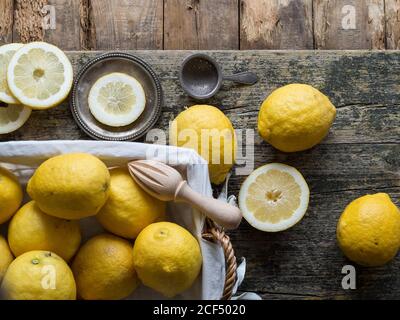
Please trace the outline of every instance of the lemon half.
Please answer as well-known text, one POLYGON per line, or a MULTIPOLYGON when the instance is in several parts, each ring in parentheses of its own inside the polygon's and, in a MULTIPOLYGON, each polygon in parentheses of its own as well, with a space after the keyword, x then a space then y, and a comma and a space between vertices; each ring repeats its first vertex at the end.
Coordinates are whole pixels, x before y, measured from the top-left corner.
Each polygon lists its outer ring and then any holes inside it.
POLYGON ((43 42, 33 42, 24 46, 14 54, 9 64, 7 76, 8 85, 13 95, 23 104, 35 109, 45 109, 53 107, 62 102, 68 95, 71 89, 73 80, 73 69, 69 60, 62 50, 53 45, 43 42))
POLYGON ((13 96, 8 86, 7 79, 7 72, 10 60, 19 49, 23 47, 23 44, 17 43, 10 44, 4 45, 0 47, 0 101, 10 104, 17 104, 18 100, 13 96))
POLYGON ((22 127, 29 118, 31 114, 32 110, 29 108, 22 105, 7 105, 5 106, 0 104, 0 134, 5 134, 10 133, 17 130, 22 127))
POLYGON ((144 110, 146 103, 145 93, 141 84, 134 78, 122 73, 112 73, 98 79, 90 90, 88 101, 90 110, 93 116, 100 122, 106 125, 114 127, 122 127, 130 124, 137 120, 144 110))
POLYGON ((263 166, 256 170, 246 179, 241 188, 239 195, 239 204, 245 219, 254 227, 259 230, 269 232, 279 232, 290 228, 300 221, 306 213, 308 207, 310 191, 307 184, 300 172, 294 168, 283 164, 274 163, 263 166))

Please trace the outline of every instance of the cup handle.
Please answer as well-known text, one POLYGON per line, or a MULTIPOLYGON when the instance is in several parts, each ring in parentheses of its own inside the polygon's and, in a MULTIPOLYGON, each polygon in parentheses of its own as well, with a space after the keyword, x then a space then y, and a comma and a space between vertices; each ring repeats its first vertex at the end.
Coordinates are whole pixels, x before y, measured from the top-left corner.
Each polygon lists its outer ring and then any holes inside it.
POLYGON ((224 76, 224 80, 232 81, 238 83, 242 84, 253 85, 259 81, 259 79, 257 75, 255 73, 251 72, 240 72, 242 73, 237 73, 232 75, 226 76, 224 76))

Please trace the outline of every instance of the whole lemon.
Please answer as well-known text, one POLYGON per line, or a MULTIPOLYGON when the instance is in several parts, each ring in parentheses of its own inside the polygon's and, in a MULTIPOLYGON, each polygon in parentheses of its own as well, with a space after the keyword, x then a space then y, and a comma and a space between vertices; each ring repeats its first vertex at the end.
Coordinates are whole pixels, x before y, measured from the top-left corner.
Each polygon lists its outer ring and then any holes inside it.
POLYGON ((5 239, 0 234, 0 285, 1 283, 3 278, 9 266, 13 260, 13 256, 7 243, 5 239))
POLYGON ((166 203, 151 196, 140 187, 133 179, 126 168, 118 168, 110 171, 111 178, 110 187, 110 195, 106 203, 102 208, 96 217, 105 229, 110 232, 123 237, 133 239, 137 237, 141 230, 150 224, 163 219, 165 215, 166 207, 166 203))
POLYGON ((0 290, 1 296, 8 300, 76 300, 76 287, 72 272, 66 262, 60 257, 54 253, 47 251, 31 251, 23 254, 15 259, 10 265, 4 277, 0 290))
POLYGON ((85 243, 82 247, 75 258, 72 265, 72 269, 76 280, 78 292, 78 296, 86 300, 114 300, 126 298, 135 290, 139 283, 133 264, 132 246, 128 241, 109 234, 102 234, 90 239, 87 243, 85 243))
POLYGON ((258 131, 262 138, 277 149, 284 152, 295 152, 310 149, 322 141, 328 133, 336 115, 336 109, 327 97, 319 91, 311 86, 304 84, 290 84, 275 90, 263 103, 260 110, 258 118, 258 131))
POLYGON ((36 250, 42 250, 54 252, 68 262, 72 258, 80 246, 81 238, 79 223, 78 221, 66 220, 50 216, 42 212, 35 202, 31 201, 24 206, 15 214, 10 223, 8 231, 8 239, 10 247, 14 255, 18 256, 26 252, 36 250))
POLYGON ((392 201, 388 195, 383 193, 379 193, 374 195, 367 195, 355 200, 348 205, 340 218, 337 228, 337 237, 339 245, 345 255, 351 260, 363 266, 382 266, 394 258, 400 247, 400 211, 392 201))
POLYGON ((143 284, 161 293, 167 297, 171 298, 183 292, 191 287, 198 276, 202 265, 202 257, 199 244, 195 238, 185 229, 176 224, 167 222, 159 222, 146 227, 139 235, 135 242, 133 252, 134 265, 139 277, 143 284))
POLYGON ((12 216, 19 208, 21 204, 23 197, 23 192, 17 178, 13 173, 8 170, 4 168, 0 167, 0 224, 1 224, 9 220, 12 216))
POLYGON ((109 191, 110 175, 108 169, 102 161, 95 157, 89 154, 79 153, 73 153, 53 157, 42 163, 29 181, 27 191, 31 198, 35 200, 40 209, 47 214, 60 218, 67 219, 79 219, 90 216, 96 215, 100 209, 105 203, 108 197, 109 191))
POLYGON ((211 182, 218 185, 224 181, 236 160, 236 136, 231 121, 225 116, 223 112, 213 106, 207 105, 195 105, 180 113, 171 124, 170 137, 170 143, 176 146, 194 149, 199 154, 208 162, 211 182))

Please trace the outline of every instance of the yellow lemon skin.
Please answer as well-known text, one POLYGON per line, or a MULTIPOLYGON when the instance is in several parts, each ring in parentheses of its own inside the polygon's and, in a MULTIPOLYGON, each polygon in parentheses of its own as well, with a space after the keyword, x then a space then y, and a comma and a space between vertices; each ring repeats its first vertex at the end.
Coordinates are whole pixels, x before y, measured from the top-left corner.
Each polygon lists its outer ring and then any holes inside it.
POLYGON ((198 276, 202 265, 202 257, 199 244, 195 238, 185 229, 176 224, 167 222, 159 222, 146 227, 139 235, 135 242, 133 252, 134 265, 139 277, 143 284, 161 293, 167 297, 172 298, 190 288, 198 276))
POLYGON ((71 270, 65 261, 60 257, 54 253, 47 251, 31 251, 23 254, 15 259, 10 265, 4 277, 0 290, 0 294, 4 299, 11 300, 76 300, 76 284, 71 270))
POLYGON ((337 226, 337 237, 338 243, 344 254, 352 261, 360 265, 370 267, 382 266, 394 258, 400 247, 400 211, 392 201, 388 195, 383 193, 379 193, 374 195, 367 195, 355 200, 348 205, 341 216, 337 226))
POLYGON ((6 240, 0 234, 0 285, 1 283, 3 278, 9 266, 13 260, 14 259, 6 240))
POLYGON ((26 252, 36 250, 41 250, 54 252, 68 262, 72 258, 79 248, 81 240, 81 233, 78 221, 68 220, 58 218, 50 216, 42 212, 35 202, 31 201, 24 206, 15 214, 10 223, 8 231, 8 239, 11 250, 16 257, 26 252))
POLYGON ((166 209, 166 203, 151 196, 140 187, 131 177, 127 169, 122 168, 110 170, 111 179, 110 186, 110 195, 106 203, 99 212, 96 217, 103 227, 108 231, 119 236, 130 239, 135 239, 143 229, 150 224, 155 222, 164 220, 166 209))
POLYGON ((58 218, 74 220, 96 215, 108 198, 109 193, 110 175, 108 169, 102 161, 92 155, 83 153, 72 153, 53 157, 42 163, 29 181, 27 189, 28 193, 33 200, 35 200, 40 209, 47 214, 58 218))
POLYGON ((132 246, 128 241, 110 234, 101 234, 91 239, 83 245, 74 260, 72 268, 76 280, 78 291, 78 296, 83 299, 88 300, 114 300, 126 298, 136 289, 139 283, 133 264, 132 246))
POLYGON ((0 167, 0 224, 4 223, 10 219, 20 207, 23 197, 23 192, 20 184, 17 178, 13 173, 8 170, 4 168, 0 167))
POLYGON ((311 148, 318 144, 324 139, 333 123, 336 116, 336 109, 327 97, 318 90, 306 84, 291 84, 280 88, 271 93, 263 103, 260 110, 258 118, 258 131, 262 138, 278 150, 285 152, 294 152, 303 151, 311 148))
POLYGON ((189 148, 194 150, 204 158, 208 162, 209 166, 210 179, 212 183, 218 185, 222 183, 235 163, 236 157, 236 136, 231 121, 218 108, 208 105, 195 105, 180 113, 171 124, 170 137, 170 143, 176 146, 189 148))

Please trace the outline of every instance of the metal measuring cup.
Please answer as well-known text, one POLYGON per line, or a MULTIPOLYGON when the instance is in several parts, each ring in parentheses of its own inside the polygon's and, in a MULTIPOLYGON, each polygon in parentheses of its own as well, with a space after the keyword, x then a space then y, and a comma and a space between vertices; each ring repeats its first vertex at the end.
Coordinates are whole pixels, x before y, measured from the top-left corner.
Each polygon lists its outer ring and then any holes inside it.
POLYGON ((251 72, 243 72, 227 76, 223 75, 219 64, 210 56, 202 53, 196 53, 187 57, 183 62, 180 69, 179 76, 180 82, 182 87, 188 95, 197 100, 205 100, 211 98, 218 92, 222 85, 223 80, 233 81, 234 82, 247 85, 252 85, 258 82, 258 78, 257 75, 251 72))

